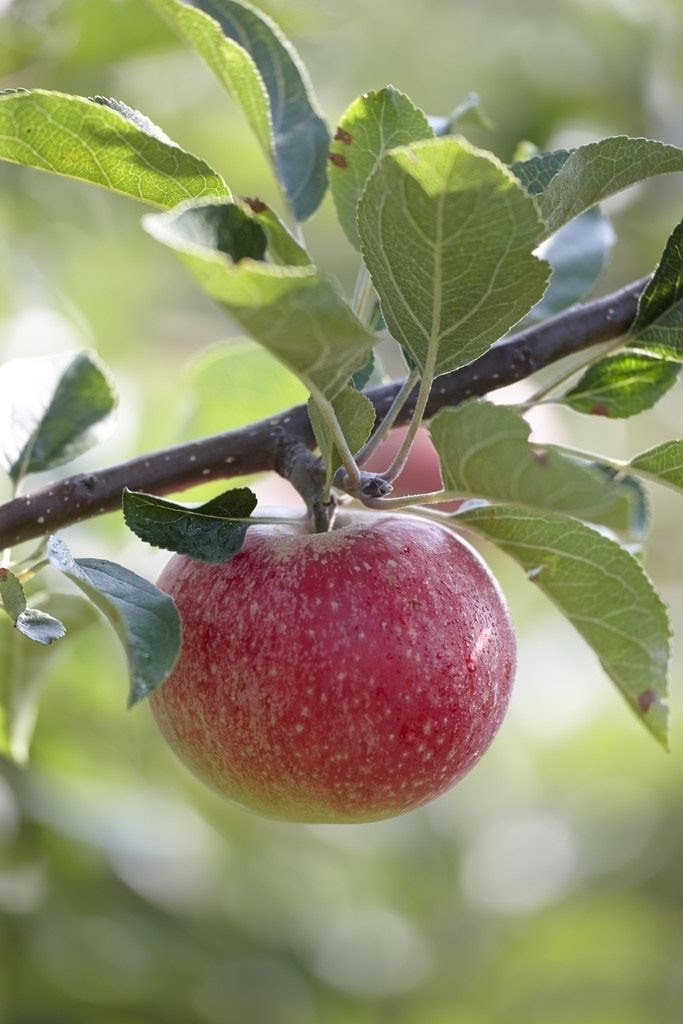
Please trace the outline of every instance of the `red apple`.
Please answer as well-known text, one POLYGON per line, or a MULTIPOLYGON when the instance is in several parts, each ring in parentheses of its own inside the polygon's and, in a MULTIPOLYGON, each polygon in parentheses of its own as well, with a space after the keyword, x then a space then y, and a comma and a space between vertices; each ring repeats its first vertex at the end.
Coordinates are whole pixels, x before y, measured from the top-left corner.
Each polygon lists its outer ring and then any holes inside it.
POLYGON ((323 822, 364 822, 392 816, 419 806, 446 790, 470 769, 489 746, 506 711, 515 668, 515 639, 504 600, 489 570, 469 545, 444 526, 413 516, 339 512, 336 528, 325 534, 310 533, 306 527, 262 525, 250 527, 243 549, 228 562, 216 566, 175 554, 162 573, 158 585, 176 599, 183 623, 184 644, 172 676, 151 697, 153 712, 170 745, 193 772, 224 795, 266 816, 294 821, 323 822))

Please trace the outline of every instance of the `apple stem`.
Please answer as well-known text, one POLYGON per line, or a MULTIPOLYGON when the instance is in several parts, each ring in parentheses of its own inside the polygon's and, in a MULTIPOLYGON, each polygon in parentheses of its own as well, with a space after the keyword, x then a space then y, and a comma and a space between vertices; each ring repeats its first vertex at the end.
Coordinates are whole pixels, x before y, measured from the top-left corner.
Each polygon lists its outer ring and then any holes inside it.
POLYGON ((337 511, 337 501, 332 494, 328 500, 317 501, 313 504, 312 513, 314 528, 316 533, 325 533, 331 531, 337 511))
POLYGON ((290 440, 281 447, 275 467, 276 471, 293 485, 305 502, 309 516, 312 520, 315 532, 320 533, 328 532, 332 527, 336 513, 337 501, 333 494, 325 495, 325 469, 321 459, 317 456, 300 440, 290 440))

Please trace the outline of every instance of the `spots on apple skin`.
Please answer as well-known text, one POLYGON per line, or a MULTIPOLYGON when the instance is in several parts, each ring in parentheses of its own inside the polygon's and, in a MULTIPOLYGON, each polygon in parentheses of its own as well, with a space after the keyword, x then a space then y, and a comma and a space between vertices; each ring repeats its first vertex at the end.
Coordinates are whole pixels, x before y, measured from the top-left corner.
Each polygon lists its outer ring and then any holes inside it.
POLYGON ((226 565, 212 566, 176 556, 158 583, 175 596, 183 619, 185 646, 173 675, 152 697, 152 708, 171 745, 197 774, 227 796, 267 815, 305 821, 371 821, 417 807, 445 790, 470 769, 490 743, 504 715, 514 672, 514 637, 500 593, 476 553, 440 526, 404 517, 372 516, 372 522, 315 535, 253 527, 240 554, 226 565), (258 606, 258 615, 238 614, 258 606), (330 590, 337 607, 331 615, 330 590), (212 675, 210 665, 222 666, 212 675))

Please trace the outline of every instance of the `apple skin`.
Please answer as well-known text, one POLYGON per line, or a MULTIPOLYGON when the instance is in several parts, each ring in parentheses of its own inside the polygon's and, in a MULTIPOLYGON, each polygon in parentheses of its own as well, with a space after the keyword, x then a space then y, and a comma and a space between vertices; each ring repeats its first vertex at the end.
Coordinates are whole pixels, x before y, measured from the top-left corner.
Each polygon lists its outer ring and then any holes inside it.
POLYGON ((414 516, 340 512, 334 530, 320 535, 295 526, 256 525, 249 529, 243 549, 225 564, 208 564, 175 554, 160 575, 158 586, 175 598, 183 623, 184 647, 172 674, 151 697, 152 712, 171 747, 196 775, 225 796, 267 817, 304 822, 366 822, 404 813, 436 797, 469 771, 489 746, 506 712, 516 664, 515 638, 504 599, 488 568, 470 546, 446 527, 414 516))

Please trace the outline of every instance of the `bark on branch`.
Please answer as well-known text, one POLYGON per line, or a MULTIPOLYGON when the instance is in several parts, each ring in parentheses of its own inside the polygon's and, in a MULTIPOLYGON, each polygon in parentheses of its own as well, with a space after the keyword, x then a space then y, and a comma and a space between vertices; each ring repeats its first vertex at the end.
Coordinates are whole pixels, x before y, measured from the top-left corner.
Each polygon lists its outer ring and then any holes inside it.
MULTIPOLYGON (((315 444, 305 406, 297 406, 269 419, 256 422, 239 429, 157 451, 95 472, 77 474, 13 499, 0 506, 0 549, 51 533, 72 524, 120 508, 123 487, 160 494, 184 489, 201 482, 272 470, 289 477, 294 451, 303 445, 310 450, 315 444)), ((572 309, 512 336, 470 364, 435 380, 427 409, 428 418, 443 407, 456 405, 471 396, 481 396, 527 377, 553 362, 602 342, 618 338, 628 330, 636 314, 638 300, 649 278, 643 278, 601 299, 572 309)), ((367 390, 380 418, 386 413, 400 386, 400 381, 367 390)), ((414 393, 403 409, 396 425, 407 422, 413 409, 414 393)))

